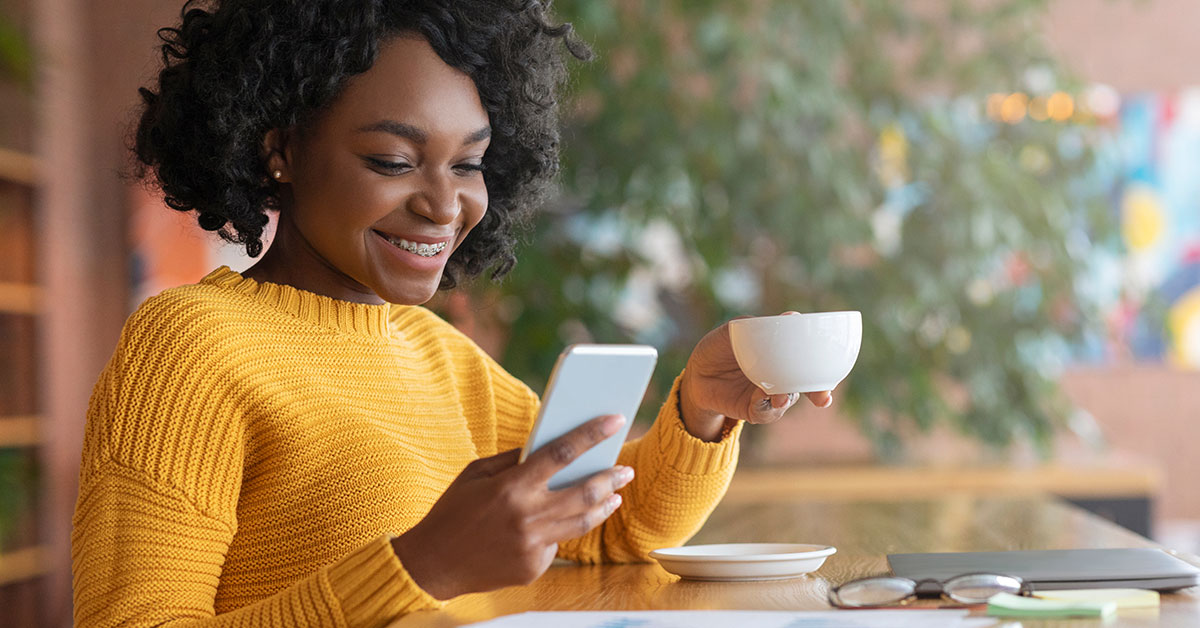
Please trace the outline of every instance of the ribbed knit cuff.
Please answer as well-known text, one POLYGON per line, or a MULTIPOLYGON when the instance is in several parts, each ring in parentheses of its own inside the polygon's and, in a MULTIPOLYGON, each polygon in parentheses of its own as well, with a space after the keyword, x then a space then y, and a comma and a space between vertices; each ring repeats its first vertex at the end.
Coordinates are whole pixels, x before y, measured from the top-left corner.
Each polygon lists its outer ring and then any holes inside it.
POLYGON ((334 594, 340 602, 348 626, 379 625, 413 611, 441 608, 444 604, 420 588, 403 567, 395 554, 389 536, 381 536, 329 567, 328 578, 334 594))
POLYGON ((743 423, 739 421, 721 441, 707 442, 694 437, 686 430, 679 409, 681 375, 676 379, 653 427, 643 438, 671 468, 683 474, 696 475, 706 475, 727 469, 736 464, 739 447, 739 438, 743 423))

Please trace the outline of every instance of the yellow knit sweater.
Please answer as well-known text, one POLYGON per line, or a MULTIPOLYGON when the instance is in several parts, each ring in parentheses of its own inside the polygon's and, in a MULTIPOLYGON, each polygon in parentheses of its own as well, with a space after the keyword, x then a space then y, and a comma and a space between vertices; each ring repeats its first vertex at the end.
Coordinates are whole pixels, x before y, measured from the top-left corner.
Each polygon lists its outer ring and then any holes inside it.
MULTIPOLYGON (((411 611, 438 607, 440 603, 414 584, 388 542, 418 522, 468 462, 522 445, 538 409, 538 398, 455 329, 424 308, 349 303, 270 283, 258 283, 222 267, 197 284, 169 290, 143 304, 127 323, 115 353, 95 387, 88 414, 73 535, 74 615, 77 626, 378 626, 411 611)), ((622 491, 624 505, 601 527, 561 546, 559 556, 583 562, 644 560, 649 549, 679 544, 693 535, 722 496, 737 461, 737 431, 720 443, 702 443, 684 431, 677 409, 678 382, 648 434, 624 447, 620 461, 637 469, 636 479, 622 491)))

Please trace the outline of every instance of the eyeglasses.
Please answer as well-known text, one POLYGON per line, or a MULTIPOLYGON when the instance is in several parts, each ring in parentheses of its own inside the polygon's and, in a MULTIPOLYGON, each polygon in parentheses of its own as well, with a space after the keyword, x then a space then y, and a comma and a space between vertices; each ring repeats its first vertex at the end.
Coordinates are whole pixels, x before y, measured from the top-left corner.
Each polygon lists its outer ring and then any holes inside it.
POLYGON ((828 597, 831 604, 841 608, 866 608, 897 605, 906 603, 917 597, 943 597, 967 605, 986 603, 992 596, 1002 593, 1021 595, 1032 595, 1032 589, 1025 581, 1018 577, 1000 574, 980 573, 971 573, 957 576, 941 581, 934 579, 925 579, 918 581, 896 576, 879 576, 849 581, 830 590, 828 597))

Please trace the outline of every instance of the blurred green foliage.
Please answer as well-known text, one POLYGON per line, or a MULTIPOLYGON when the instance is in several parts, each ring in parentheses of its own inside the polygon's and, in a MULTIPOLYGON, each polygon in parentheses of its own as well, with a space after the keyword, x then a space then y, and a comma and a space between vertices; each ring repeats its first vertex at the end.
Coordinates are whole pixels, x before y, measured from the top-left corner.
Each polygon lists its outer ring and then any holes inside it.
POLYGON ((556 8, 598 52, 598 62, 576 66, 567 116, 561 198, 539 217, 515 272, 501 286, 476 286, 511 328, 503 364, 537 389, 564 344, 577 341, 644 342, 658 346, 662 360, 643 414, 651 416, 700 335, 734 315, 854 309, 864 312, 864 346, 854 372, 838 392, 838 402, 886 459, 902 452, 902 434, 945 423, 1000 449, 1018 440, 1045 448, 1070 411, 1055 382, 1061 362, 1081 333, 1100 324, 1098 310, 1080 287, 1090 251, 1115 241, 1106 189, 1091 177, 1096 126, 1085 121, 1000 123, 986 117, 987 96, 995 92, 1080 93, 1043 48, 1039 26, 1045 2, 1029 0, 911 4, 867 0, 747 1, 648 0, 562 3, 556 8))
POLYGON ((4 15, 2 3, 0 6, 0 78, 14 81, 19 84, 28 87, 32 85, 32 71, 33 65, 32 52, 25 35, 19 27, 4 15))
POLYGON ((34 491, 30 489, 37 484, 37 475, 35 459, 32 453, 26 450, 7 448, 0 448, 0 552, 10 549, 14 544, 18 535, 16 528, 23 517, 22 513, 30 513, 35 505, 32 503, 34 491))

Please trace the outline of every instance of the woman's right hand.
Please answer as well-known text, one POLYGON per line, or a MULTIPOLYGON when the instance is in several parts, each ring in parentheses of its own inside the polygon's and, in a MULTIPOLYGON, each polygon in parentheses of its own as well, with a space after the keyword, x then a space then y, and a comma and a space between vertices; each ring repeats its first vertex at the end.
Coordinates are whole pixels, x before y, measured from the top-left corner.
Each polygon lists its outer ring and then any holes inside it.
POLYGON ((465 594, 532 582, 548 568, 561 541, 576 538, 601 524, 622 502, 615 492, 633 480, 633 469, 618 465, 575 486, 553 491, 547 488, 548 479, 578 456, 619 430, 626 420, 618 415, 607 415, 590 421, 532 453, 524 463, 518 464, 519 449, 471 462, 455 479, 425 517, 410 530, 392 541, 393 549, 415 582, 431 595, 442 600, 465 594))

